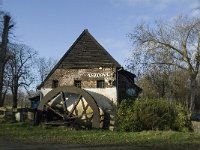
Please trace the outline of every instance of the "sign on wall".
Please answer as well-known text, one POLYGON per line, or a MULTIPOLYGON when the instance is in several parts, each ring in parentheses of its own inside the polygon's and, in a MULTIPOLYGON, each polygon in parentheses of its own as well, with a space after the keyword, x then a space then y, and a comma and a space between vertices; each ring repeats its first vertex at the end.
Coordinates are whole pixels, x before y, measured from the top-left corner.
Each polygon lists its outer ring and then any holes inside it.
POLYGON ((81 76, 83 76, 91 78, 98 78, 107 77, 111 77, 112 75, 112 73, 85 73, 81 76))

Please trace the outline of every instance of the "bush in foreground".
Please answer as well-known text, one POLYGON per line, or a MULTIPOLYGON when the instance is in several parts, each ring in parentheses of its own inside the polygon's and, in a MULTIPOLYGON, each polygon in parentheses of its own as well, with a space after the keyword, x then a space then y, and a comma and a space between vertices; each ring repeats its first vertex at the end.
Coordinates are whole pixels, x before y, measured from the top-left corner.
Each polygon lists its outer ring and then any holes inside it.
POLYGON ((117 121, 117 129, 120 131, 133 131, 152 130, 168 130, 183 131, 187 131, 191 129, 191 122, 189 113, 181 104, 173 103, 168 102, 170 101, 159 99, 141 99, 139 100, 134 101, 128 100, 123 100, 120 105, 118 109, 116 123, 117 121))

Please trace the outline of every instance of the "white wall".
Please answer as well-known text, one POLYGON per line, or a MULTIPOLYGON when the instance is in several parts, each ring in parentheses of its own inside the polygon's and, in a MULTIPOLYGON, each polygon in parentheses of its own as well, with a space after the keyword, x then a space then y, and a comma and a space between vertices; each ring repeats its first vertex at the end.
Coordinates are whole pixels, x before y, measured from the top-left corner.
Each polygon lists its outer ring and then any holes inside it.
POLYGON ((51 88, 41 88, 41 90, 40 90, 43 95, 44 96, 53 89, 51 88))
POLYGON ((87 92, 93 96, 97 103, 99 107, 103 109, 104 110, 108 109, 109 110, 115 109, 115 108, 117 105, 117 92, 116 87, 112 87, 114 88, 85 88, 83 89, 87 91, 87 92))
MULTIPOLYGON (((111 87, 113 88, 82 88, 85 90, 95 99, 99 107, 104 110, 112 110, 116 108, 117 104, 117 92, 116 87, 111 87)), ((44 97, 48 92, 52 90, 51 88, 42 88, 41 91, 43 94, 44 97)))

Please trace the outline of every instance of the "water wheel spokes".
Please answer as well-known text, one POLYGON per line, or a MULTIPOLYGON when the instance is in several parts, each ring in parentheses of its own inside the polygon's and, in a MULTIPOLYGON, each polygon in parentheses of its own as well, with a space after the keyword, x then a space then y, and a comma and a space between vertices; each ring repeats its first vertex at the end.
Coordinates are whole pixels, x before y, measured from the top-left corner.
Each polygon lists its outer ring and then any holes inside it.
POLYGON ((94 128, 99 128, 100 126, 100 114, 98 106, 95 101, 93 97, 84 90, 73 86, 62 86, 64 87, 59 87, 54 89, 45 95, 40 102, 39 106, 38 107, 38 111, 46 111, 48 116, 52 121, 54 118, 50 116, 60 116, 57 118, 62 118, 63 122, 69 121, 70 123, 73 122, 80 125, 81 126, 86 126, 94 128))

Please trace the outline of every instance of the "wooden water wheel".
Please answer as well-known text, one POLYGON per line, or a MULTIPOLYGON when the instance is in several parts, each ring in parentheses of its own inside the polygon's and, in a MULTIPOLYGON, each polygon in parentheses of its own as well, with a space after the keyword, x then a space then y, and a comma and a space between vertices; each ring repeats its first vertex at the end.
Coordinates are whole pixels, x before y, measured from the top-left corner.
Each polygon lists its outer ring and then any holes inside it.
POLYGON ((37 109, 35 120, 35 124, 40 124, 43 115, 47 123, 64 122, 62 123, 68 124, 73 126, 75 124, 82 128, 99 128, 100 126, 100 113, 99 108, 93 97, 87 92, 85 90, 72 86, 61 86, 63 87, 59 87, 52 90, 44 96, 41 100, 37 109))

